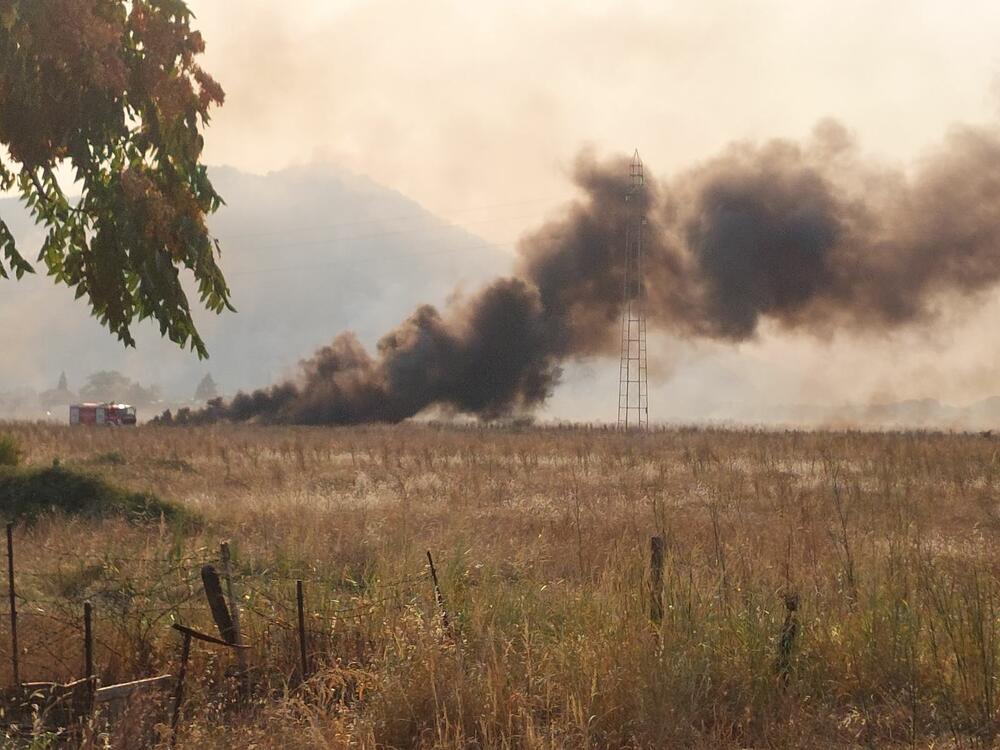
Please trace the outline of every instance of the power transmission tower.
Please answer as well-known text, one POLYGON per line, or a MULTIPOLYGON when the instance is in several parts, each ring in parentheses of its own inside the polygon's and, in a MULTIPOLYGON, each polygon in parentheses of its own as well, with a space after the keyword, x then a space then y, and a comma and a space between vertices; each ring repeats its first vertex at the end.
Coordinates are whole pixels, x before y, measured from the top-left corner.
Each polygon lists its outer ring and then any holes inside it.
POLYGON ((642 429, 648 427, 648 394, 647 375, 646 322, 644 308, 644 294, 642 233, 645 222, 642 195, 644 188, 643 166, 637 150, 630 165, 630 187, 625 197, 628 213, 625 242, 624 288, 622 317, 618 420, 618 428, 623 429, 642 429))

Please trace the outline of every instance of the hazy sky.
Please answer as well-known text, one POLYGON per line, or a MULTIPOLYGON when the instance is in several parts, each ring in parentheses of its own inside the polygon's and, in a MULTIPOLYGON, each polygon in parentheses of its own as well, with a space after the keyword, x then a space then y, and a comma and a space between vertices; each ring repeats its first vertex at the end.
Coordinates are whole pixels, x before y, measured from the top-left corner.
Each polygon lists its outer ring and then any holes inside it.
POLYGON ((370 176, 492 240, 508 242, 567 194, 566 167, 583 144, 592 144, 601 152, 640 150, 649 168, 662 175, 702 159, 733 139, 804 136, 821 117, 837 117, 856 133, 864 149, 891 161, 909 163, 956 121, 981 121, 997 115, 996 83, 1000 62, 996 39, 1000 8, 994 1, 930 2, 904 0, 639 2, 515 1, 190 0, 209 45, 204 64, 226 87, 227 101, 207 135, 207 160, 257 171, 325 159, 370 176))
MULTIPOLYGON (((600 155, 639 149, 649 170, 661 177, 695 165, 734 140, 807 137, 818 119, 834 116, 852 130, 865 154, 894 166, 915 166, 955 122, 982 123, 1000 119, 1000 4, 978 0, 955 3, 912 0, 615 2, 480 0, 459 2, 382 0, 188 0, 209 46, 202 63, 223 84, 228 98, 207 129, 205 162, 257 173, 322 163, 354 171, 415 200, 430 211, 506 249, 574 194, 566 173, 579 149, 592 146, 600 155)), ((868 401, 929 396, 960 403, 1000 393, 1000 361, 991 342, 1000 320, 1000 295, 967 309, 952 306, 934 330, 910 330, 866 340, 837 336, 830 340, 767 333, 739 346, 657 340, 651 351, 660 380, 652 384, 652 405, 658 413, 696 404, 868 401)), ((556 394, 550 414, 569 417, 614 418, 594 394, 614 394, 616 362, 571 367, 566 387, 556 394)), ((8 332, 3 348, 22 351, 23 368, 40 369, 28 331, 22 343, 8 332)), ((20 298, 6 300, 34 320, 45 305, 25 288, 20 298)), ((0 361, 0 376, 14 377, 0 361)), ((240 276, 230 279, 239 294, 240 276)))
MULTIPOLYGON (((993 2, 922 2, 914 0, 627 2, 464 1, 190 0, 209 44, 205 63, 227 90, 227 101, 207 135, 207 160, 259 171, 321 160, 342 165, 407 194, 438 214, 506 246, 572 193, 565 173, 576 152, 587 144, 604 153, 639 149, 649 169, 661 176, 697 163, 733 140, 806 136, 819 118, 837 117, 856 135, 864 152, 893 165, 914 165, 955 122, 985 122, 998 116, 1000 6, 993 2)), ((662 371, 676 375, 662 393, 682 387, 684 370, 708 365, 714 377, 688 379, 690 387, 717 390, 721 380, 734 384, 734 398, 779 401, 935 396, 959 401, 1000 393, 1000 369, 983 342, 1000 319, 1000 304, 987 304, 974 314, 955 315, 935 331, 912 331, 868 341, 771 336, 735 348, 678 346, 661 351, 662 371)), ((612 377, 597 367, 595 378, 612 377)))

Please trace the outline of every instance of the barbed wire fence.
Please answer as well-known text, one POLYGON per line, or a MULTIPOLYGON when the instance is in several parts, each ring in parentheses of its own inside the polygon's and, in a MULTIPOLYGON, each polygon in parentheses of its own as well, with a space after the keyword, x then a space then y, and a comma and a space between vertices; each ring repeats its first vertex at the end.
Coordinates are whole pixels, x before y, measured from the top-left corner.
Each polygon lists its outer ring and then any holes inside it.
POLYGON ((42 686, 55 695, 61 687, 76 689, 82 672, 90 695, 84 710, 90 713, 104 695, 119 698, 147 686, 164 688, 173 680, 173 711, 171 745, 175 741, 192 639, 229 647, 238 655, 241 698, 251 689, 251 681, 265 681, 274 675, 276 663, 296 665, 280 677, 304 683, 317 664, 337 661, 338 636, 357 634, 367 618, 385 614, 387 607, 401 610, 427 598, 436 603, 444 622, 448 622, 436 579, 430 589, 430 565, 388 580, 373 574, 360 577, 325 575, 314 569, 274 568, 247 564, 234 570, 226 542, 217 554, 205 547, 186 553, 176 551, 129 556, 70 550, 33 542, 30 548, 54 564, 45 571, 19 569, 15 564, 13 524, 7 524, 8 611, 0 613, 0 633, 6 632, 9 638, 0 638, 0 659, 10 664, 11 688, 4 696, 7 706, 42 686), (182 634, 177 675, 149 676, 157 669, 153 655, 170 627, 182 634), (221 638, 199 631, 213 621, 221 638), (249 665, 247 653, 267 657, 249 665), (100 682, 131 681, 102 688, 100 682), (429 585, 423 595, 416 587, 429 585), (100 624, 94 629, 90 617, 100 624))
MULTIPOLYGON (((465 643, 451 616, 430 550, 425 565, 383 577, 373 570, 361 576, 323 575, 315 567, 261 566, 253 558, 235 566, 226 541, 216 552, 205 546, 185 553, 177 549, 131 557, 67 549, 31 542, 35 554, 52 563, 46 570, 25 570, 15 567, 13 524, 7 524, 7 567, 8 611, 0 613, 0 659, 11 664, 10 690, 0 689, 0 725, 16 732, 35 732, 38 716, 54 707, 71 709, 52 712, 64 724, 75 721, 78 732, 98 703, 117 701, 152 689, 171 690, 170 747, 175 745, 193 641, 226 649, 235 655, 239 667, 224 670, 225 684, 235 683, 240 703, 258 690, 304 683, 319 666, 352 663, 349 638, 363 636, 366 624, 371 626, 425 603, 433 608, 441 639, 462 663, 465 643), (178 656, 163 658, 164 633, 172 629, 182 637, 178 656), (175 674, 155 674, 166 662, 177 666, 175 674), (19 714, 32 711, 32 721, 27 724, 19 714), (32 682, 25 677, 44 677, 49 682, 32 682), (214 624, 218 637, 207 632, 214 624), (262 658, 251 664, 250 654, 262 658)), ((639 581, 648 599, 646 610, 658 643, 665 611, 664 594, 665 538, 654 535, 650 541, 648 574, 639 581)), ((798 593, 785 592, 786 615, 778 640, 776 672, 787 685, 792 651, 799 634, 798 593)), ((218 668, 220 661, 212 656, 202 666, 218 668)), ((360 656, 364 646, 357 646, 354 656, 360 656)))

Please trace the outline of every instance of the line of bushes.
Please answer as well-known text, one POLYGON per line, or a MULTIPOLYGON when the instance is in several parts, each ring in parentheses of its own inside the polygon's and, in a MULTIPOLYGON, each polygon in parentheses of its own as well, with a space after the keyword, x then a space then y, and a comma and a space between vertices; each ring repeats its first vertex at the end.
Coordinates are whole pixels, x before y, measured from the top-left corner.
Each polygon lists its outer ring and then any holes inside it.
POLYGON ((18 444, 12 436, 0 434, 0 466, 15 466, 19 464, 23 454, 18 444))
POLYGON ((72 515, 94 518, 115 516, 138 522, 154 520, 183 521, 190 520, 188 511, 176 504, 165 500, 152 493, 131 492, 118 487, 97 476, 66 467, 29 468, 0 466, 0 514, 10 521, 30 520, 48 512, 60 512, 72 515))
POLYGON ((84 517, 97 518, 116 516, 137 522, 163 519, 173 522, 194 521, 189 511, 152 493, 128 491, 112 484, 98 476, 58 464, 44 468, 18 466, 23 455, 15 440, 10 436, 0 435, 0 515, 7 521, 31 520, 45 513, 58 512, 84 517))

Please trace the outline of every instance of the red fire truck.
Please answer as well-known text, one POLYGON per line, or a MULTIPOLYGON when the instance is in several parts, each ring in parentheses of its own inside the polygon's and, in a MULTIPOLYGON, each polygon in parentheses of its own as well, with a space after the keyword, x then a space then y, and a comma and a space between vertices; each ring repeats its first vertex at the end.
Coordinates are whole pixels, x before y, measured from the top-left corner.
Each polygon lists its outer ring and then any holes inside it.
POLYGON ((136 425, 136 410, 134 406, 117 403, 84 403, 70 405, 70 424, 123 425, 136 425))

